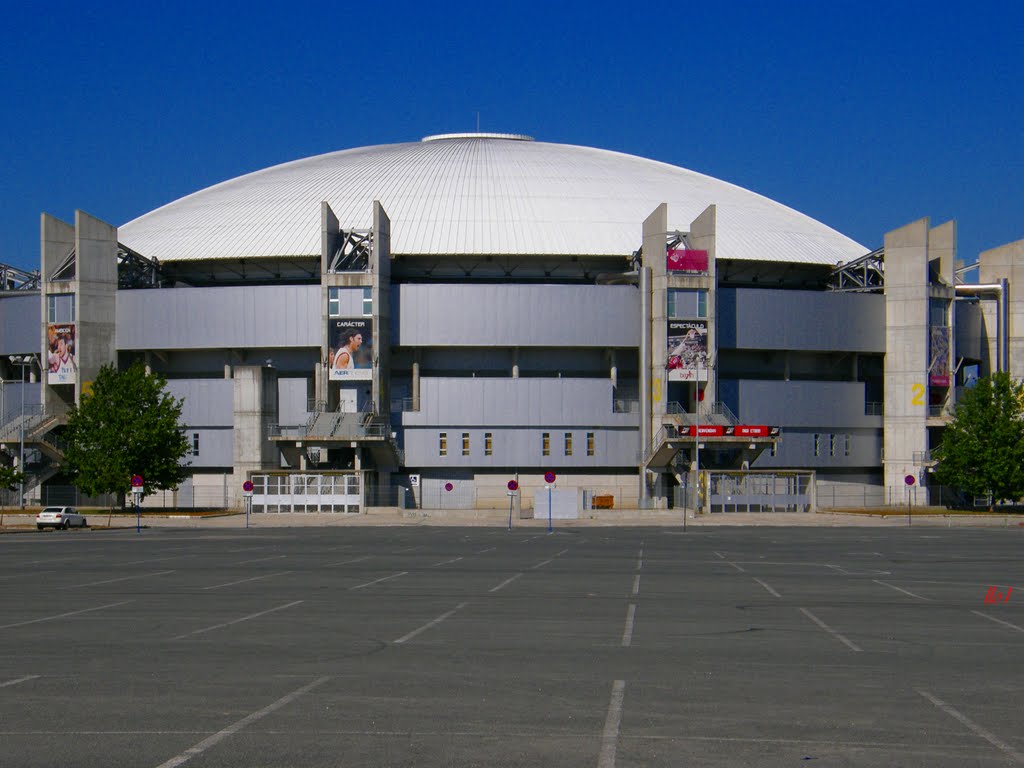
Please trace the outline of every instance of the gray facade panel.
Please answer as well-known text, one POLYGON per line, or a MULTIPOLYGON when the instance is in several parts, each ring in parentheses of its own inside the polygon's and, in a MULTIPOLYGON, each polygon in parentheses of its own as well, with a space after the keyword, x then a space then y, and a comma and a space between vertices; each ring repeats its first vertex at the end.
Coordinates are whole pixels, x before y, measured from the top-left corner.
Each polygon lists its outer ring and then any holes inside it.
POLYGON ((394 305, 395 344, 405 346, 461 345, 466 346, 542 346, 635 347, 639 342, 639 295, 635 286, 523 285, 494 284, 472 285, 450 284, 404 284, 396 287, 397 299, 394 305))
POLYGON ((804 427, 828 431, 828 427, 865 428, 882 428, 882 417, 865 415, 865 398, 864 383, 858 382, 722 380, 720 384, 719 395, 744 424, 764 424, 781 426, 784 433, 787 428, 804 427))
POLYGON ((455 426, 461 425, 472 426, 577 426, 638 427, 637 415, 612 413, 613 389, 610 379, 554 378, 479 378, 431 377, 420 380, 420 411, 403 413, 402 421, 406 427, 434 425, 455 426))
POLYGON ((182 411, 182 422, 189 427, 233 427, 233 381, 229 379, 175 379, 167 381, 167 390, 174 398, 184 400, 182 411))
POLYGON ((308 408, 309 403, 311 382, 304 378, 278 378, 278 423, 282 425, 295 426, 306 424, 310 416, 308 408))
POLYGON ((761 289, 723 288, 717 292, 717 320, 718 344, 720 348, 825 351, 885 352, 885 297, 880 294, 865 294, 761 289))
POLYGON ((41 325, 41 299, 39 294, 27 294, 29 295, 7 296, 0 298, 0 355, 17 355, 33 353, 38 354, 42 346, 41 325))
POLYGON ((319 347, 325 330, 321 328, 320 285, 286 286, 243 286, 208 288, 183 288, 119 291, 117 295, 117 322, 116 345, 121 350, 228 348, 319 347))
MULTIPOLYGON (((40 382, 27 382, 23 384, 16 379, 12 380, 4 380, 0 385, 0 417, 0 425, 20 415, 23 403, 26 410, 40 405, 42 392, 40 382)), ((20 366, 15 366, 15 375, 19 375, 22 370, 20 366)), ((25 373, 27 379, 28 374, 27 369, 25 373)))
POLYGON ((187 456, 186 461, 191 468, 213 468, 217 467, 230 468, 233 462, 233 430, 229 428, 200 428, 186 430, 185 434, 190 446, 195 445, 195 436, 198 435, 198 453, 187 456))
POLYGON ((784 430, 778 443, 775 457, 767 451, 763 452, 751 466, 755 469, 790 468, 841 469, 879 466, 881 460, 882 442, 882 429, 834 428, 817 431, 798 428, 784 430))
POLYGON ((639 443, 638 429, 613 429, 568 427, 550 428, 454 427, 449 426, 404 429, 405 466, 413 468, 440 467, 455 469, 480 468, 533 468, 539 472, 561 468, 605 468, 611 466, 636 466, 639 443), (587 433, 594 433, 594 456, 587 456, 587 433), (440 455, 440 433, 446 434, 447 456, 440 455), (485 453, 486 433, 492 434, 492 456, 485 453), (469 434, 469 455, 462 455, 463 434, 469 434), (571 434, 571 455, 566 454, 565 433, 571 434), (549 435, 547 456, 543 450, 545 433, 549 435))
POLYGON ((977 301, 958 301, 954 303, 955 325, 955 356, 978 360, 985 360, 987 349, 987 331, 981 306, 977 301))

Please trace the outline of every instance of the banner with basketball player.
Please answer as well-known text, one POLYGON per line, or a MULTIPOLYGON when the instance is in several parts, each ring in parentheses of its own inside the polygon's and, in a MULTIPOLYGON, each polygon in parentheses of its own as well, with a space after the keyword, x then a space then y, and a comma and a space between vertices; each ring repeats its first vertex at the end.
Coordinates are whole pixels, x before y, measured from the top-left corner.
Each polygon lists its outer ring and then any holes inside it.
POLYGON ((76 327, 74 323, 61 323, 59 324, 48 324, 47 329, 48 346, 47 355, 47 383, 52 385, 57 384, 73 384, 77 382, 76 341, 76 327))
POLYGON ((373 363, 372 337, 372 319, 367 318, 351 319, 331 318, 328 322, 328 360, 330 380, 371 380, 373 363))
POLYGON ((708 323, 704 320, 669 320, 667 328, 667 365, 669 381, 708 381, 708 323))

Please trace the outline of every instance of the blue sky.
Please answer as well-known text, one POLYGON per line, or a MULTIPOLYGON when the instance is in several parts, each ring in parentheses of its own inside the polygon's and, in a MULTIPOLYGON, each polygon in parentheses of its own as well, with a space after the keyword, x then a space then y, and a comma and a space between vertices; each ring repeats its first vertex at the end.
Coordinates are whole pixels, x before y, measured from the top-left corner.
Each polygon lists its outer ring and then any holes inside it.
POLYGON ((960 258, 972 263, 981 250, 1024 238, 1024 5, 1014 2, 571 3, 313 3, 297 4, 183 2, 169 4, 27 4, 9 7, 0 45, 2 183, 0 187, 0 262, 38 269, 38 216, 44 210, 70 222, 77 207, 117 225, 200 188, 271 165, 338 149, 419 139, 428 134, 476 129, 488 131, 526 133, 539 140, 613 149, 678 165, 736 183, 802 211, 870 247, 879 246, 884 232, 927 215, 934 224, 957 218, 960 258))

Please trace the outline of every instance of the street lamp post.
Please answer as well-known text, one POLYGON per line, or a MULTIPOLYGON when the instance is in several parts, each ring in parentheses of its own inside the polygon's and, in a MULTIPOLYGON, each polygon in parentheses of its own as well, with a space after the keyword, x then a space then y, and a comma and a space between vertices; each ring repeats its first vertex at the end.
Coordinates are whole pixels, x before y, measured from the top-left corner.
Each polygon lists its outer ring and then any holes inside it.
POLYGON ((21 369, 20 387, 21 391, 21 408, 19 450, 19 508, 23 510, 25 506, 24 488, 25 478, 25 368, 29 366, 34 359, 30 354, 21 356, 9 356, 12 364, 19 365, 21 369))

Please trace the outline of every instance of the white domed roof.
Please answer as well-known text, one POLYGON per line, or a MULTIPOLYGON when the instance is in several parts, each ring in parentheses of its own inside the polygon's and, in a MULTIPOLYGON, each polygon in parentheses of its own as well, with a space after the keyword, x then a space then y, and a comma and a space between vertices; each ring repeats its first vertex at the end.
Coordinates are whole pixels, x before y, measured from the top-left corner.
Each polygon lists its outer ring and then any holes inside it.
POLYGON ((579 146, 537 142, 516 134, 445 134, 414 142, 344 150, 282 164, 220 183, 165 205, 118 228, 120 241, 143 255, 164 261, 320 255, 320 201, 328 201, 344 229, 370 229, 373 200, 379 200, 391 219, 393 254, 629 255, 641 245, 641 223, 662 201, 668 204, 669 228, 683 230, 710 204, 717 205, 717 258, 762 261, 833 264, 859 257, 869 250, 817 221, 749 190, 682 168, 626 154, 579 146))

